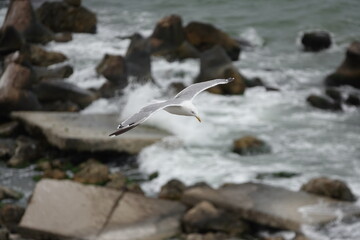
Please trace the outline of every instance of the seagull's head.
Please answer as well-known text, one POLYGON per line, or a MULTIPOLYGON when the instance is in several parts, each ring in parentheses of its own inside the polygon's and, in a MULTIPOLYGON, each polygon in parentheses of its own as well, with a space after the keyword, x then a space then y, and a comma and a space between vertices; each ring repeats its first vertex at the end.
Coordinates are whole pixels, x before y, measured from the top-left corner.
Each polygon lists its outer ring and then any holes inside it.
POLYGON ((200 123, 201 121, 201 119, 200 119, 198 111, 194 105, 190 110, 191 115, 195 117, 200 123))

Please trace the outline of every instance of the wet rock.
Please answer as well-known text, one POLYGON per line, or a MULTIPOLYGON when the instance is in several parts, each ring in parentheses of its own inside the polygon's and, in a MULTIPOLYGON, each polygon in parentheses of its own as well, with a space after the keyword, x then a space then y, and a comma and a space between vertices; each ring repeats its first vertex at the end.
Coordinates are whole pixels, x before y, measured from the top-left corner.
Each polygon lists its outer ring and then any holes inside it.
POLYGON ((12 139, 0 139, 0 159, 6 159, 6 160, 10 158, 10 157, 14 155, 16 147, 16 141, 12 139))
POLYGON ((22 194, 14 190, 0 185, 0 201, 6 199, 13 199, 17 200, 22 198, 22 194))
POLYGON ((1 223, 6 226, 11 228, 12 227, 18 225, 25 211, 26 210, 22 207, 16 205, 10 204, 6 204, 0 207, 0 223, 1 223))
POLYGON ((44 172, 44 173, 42 177, 43 178, 58 179, 56 180, 66 179, 67 177, 66 173, 63 171, 59 169, 46 169, 44 172))
POLYGON ((0 55, 3 56, 7 55, 11 53, 22 49, 25 42, 25 41, 19 32, 12 26, 5 26, 7 27, 3 27, 0 31, 0 55))
POLYGON ((38 98, 41 102, 70 101, 78 105, 83 108, 89 105, 93 101, 94 101, 96 97, 93 93, 89 91, 76 86, 76 85, 66 82, 62 80, 50 80, 44 81, 39 83, 34 86, 34 91, 38 98))
POLYGON ((103 184, 109 180, 109 167, 101 163, 94 159, 90 159, 84 163, 83 162, 80 166, 80 170, 74 176, 74 181, 81 182, 79 183, 96 184, 103 184))
POLYGON ((217 45, 221 46, 225 51, 231 60, 235 61, 239 59, 239 55, 241 50, 237 41, 228 36, 227 34, 213 26, 214 25, 198 22, 190 22, 184 29, 187 41, 194 46, 201 52, 208 50, 212 48, 217 45))
POLYGON ((83 1, 80 0, 65 0, 63 1, 69 5, 76 7, 80 7, 81 6, 81 2, 83 1))
POLYGON ((305 51, 317 52, 326 49, 330 47, 332 43, 331 37, 329 33, 325 31, 311 31, 313 32, 308 32, 304 33, 302 37, 301 42, 303 45, 305 51))
POLYGON ((265 86, 264 82, 262 81, 263 80, 257 77, 250 79, 245 79, 245 83, 246 87, 252 88, 251 87, 265 86))
POLYGON ((63 43, 71 41, 73 39, 72 34, 73 33, 67 32, 62 32, 60 33, 56 33, 54 36, 54 41, 57 42, 63 43))
POLYGON ((15 135, 19 130, 19 123, 16 121, 11 121, 6 123, 0 124, 0 137, 9 137, 15 135))
POLYGON ((173 179, 169 181, 163 186, 162 186, 159 194, 159 198, 174 200, 177 200, 181 199, 183 193, 186 187, 182 182, 176 179, 173 179))
POLYGON ((126 87, 128 83, 128 76, 126 63, 124 58, 119 55, 115 55, 105 54, 102 60, 96 68, 97 74, 104 76, 108 81, 100 90, 100 91, 104 97, 112 97, 120 90, 126 87))
POLYGON ((50 162, 51 161, 39 161, 36 165, 36 170, 44 171, 51 170, 52 170, 52 166, 50 162))
POLYGON ((187 41, 184 41, 183 43, 166 57, 169 61, 179 60, 190 59, 188 58, 196 59, 200 57, 200 52, 192 45, 187 41))
POLYGON ((306 192, 315 194, 332 198, 344 201, 356 201, 356 198, 345 182, 341 181, 342 180, 331 179, 324 177, 320 177, 318 178, 314 178, 312 179, 301 187, 301 190, 306 192))
POLYGON ((298 173, 294 172, 282 171, 278 171, 280 172, 264 173, 259 173, 256 175, 256 179, 266 179, 283 178, 290 178, 295 177, 301 175, 298 173))
POLYGON ((208 90, 212 93, 221 94, 243 94, 245 90, 245 79, 232 64, 231 60, 226 54, 223 48, 218 45, 202 53, 200 59, 200 73, 194 82, 201 82, 219 78, 228 78, 232 77, 236 79, 229 84, 219 85, 214 87, 208 90))
POLYGON ((319 224, 325 224, 338 218, 337 211, 342 211, 344 217, 354 216, 360 213, 360 209, 356 206, 352 204, 310 194, 301 191, 297 192, 290 191, 283 188, 270 186, 269 185, 253 183, 245 183, 243 184, 229 184, 216 190, 209 188, 190 188, 185 191, 181 200, 185 205, 194 206, 203 201, 208 201, 218 208, 230 211, 243 219, 252 221, 256 223, 277 228, 301 232, 304 224, 316 226, 319 224), (316 210, 320 207, 325 208, 327 214, 321 214, 316 210))
POLYGON ((3 28, 10 26, 14 27, 19 33, 23 35, 27 42, 34 43, 40 43, 45 44, 53 39, 53 33, 39 22, 35 14, 30 0, 24 0, 22 1, 11 1, 10 5, 3 24, 3 28))
POLYGON ((331 101, 324 97, 317 95, 311 94, 306 100, 308 103, 309 104, 314 107, 317 108, 325 110, 339 111, 343 108, 341 108, 341 104, 331 101))
POLYGON ((0 240, 8 240, 10 239, 9 235, 10 235, 9 231, 7 229, 0 226, 0 240))
POLYGON ((21 136, 16 140, 17 146, 14 154, 7 163, 8 166, 13 167, 23 167, 40 157, 41 153, 40 145, 37 141, 27 137, 21 136))
POLYGON ((42 109, 45 111, 64 112, 79 112, 81 109, 81 107, 77 104, 70 101, 54 101, 50 102, 42 102, 42 109))
POLYGON ((41 112, 13 112, 12 117, 19 120, 29 129, 33 129, 41 133, 50 144, 62 150, 69 150, 93 152, 102 151, 112 151, 131 154, 138 154, 143 148, 160 140, 164 137, 169 135, 168 133, 157 129, 144 126, 140 126, 119 137, 107 137, 111 133, 111 129, 116 128, 116 123, 118 120, 118 114, 89 114, 67 113, 41 112))
POLYGON ((117 172, 109 175, 109 182, 107 182, 106 187, 107 187, 119 190, 125 189, 126 185, 126 181, 127 181, 125 174, 124 176, 121 172, 117 172))
POLYGON ((248 230, 247 224, 240 220, 234 215, 218 209, 213 205, 207 201, 203 201, 198 204, 189 210, 184 216, 182 220, 184 228, 187 233, 200 232, 198 233, 211 232, 223 232, 233 236, 242 234, 248 230))
POLYGON ((30 48, 31 55, 30 56, 30 63, 36 66, 49 66, 54 64, 63 62, 67 60, 67 57, 63 54, 59 52, 50 51, 44 50, 44 49, 40 47, 35 45, 31 45, 30 48))
POLYGON ((126 185, 126 190, 130 192, 138 194, 143 195, 145 194, 140 185, 138 185, 140 184, 135 182, 131 182, 126 185))
POLYGON ((75 6, 79 3, 74 0, 68 0, 65 2, 46 2, 41 5, 36 11, 39 18, 42 23, 53 31, 56 32, 75 32, 96 33, 96 29, 97 19, 95 14, 86 8, 81 6, 75 6))
POLYGON ((241 138, 234 141, 233 146, 233 152, 237 153, 241 155, 253 155, 266 153, 270 153, 271 151, 270 147, 269 147, 264 141, 252 136, 246 136, 241 138))
POLYGON ((229 236, 223 233, 205 233, 207 234, 191 233, 193 234, 188 234, 185 239, 186 240, 229 240, 229 236))
POLYGON ((339 90, 332 88, 328 88, 325 90, 325 94, 329 97, 334 101, 338 103, 342 102, 343 99, 342 96, 341 92, 339 90))
POLYGON ((182 20, 180 16, 176 15, 172 15, 165 17, 158 22, 149 40, 150 41, 151 51, 154 55, 160 55, 165 56, 170 54, 182 44, 185 39, 185 35, 184 30, 182 26, 182 20))
POLYGON ((347 105, 358 106, 356 107, 360 106, 360 96, 356 94, 349 94, 349 95, 345 101, 345 102, 347 105))
POLYGON ((70 77, 73 73, 73 67, 69 65, 63 65, 65 66, 54 67, 56 68, 38 67, 34 66, 33 69, 36 75, 37 81, 44 81, 50 79, 61 79, 70 77))
POLYGON ((334 86, 349 85, 354 87, 360 89, 360 42, 354 41, 347 49, 345 59, 335 72, 327 76, 325 80, 325 85, 330 86, 334 86))
POLYGON ((145 83, 152 80, 151 67, 151 58, 148 39, 143 38, 140 34, 136 33, 130 37, 131 41, 125 56, 126 68, 128 75, 135 77, 136 81, 141 83, 145 83))

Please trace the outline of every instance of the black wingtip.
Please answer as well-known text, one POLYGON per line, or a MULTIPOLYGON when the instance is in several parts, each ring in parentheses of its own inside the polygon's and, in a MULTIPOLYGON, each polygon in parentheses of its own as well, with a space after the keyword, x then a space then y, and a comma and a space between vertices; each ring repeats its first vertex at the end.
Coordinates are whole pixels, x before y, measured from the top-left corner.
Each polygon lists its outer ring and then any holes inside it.
POLYGON ((126 132, 132 129, 138 125, 132 125, 134 126, 130 126, 128 127, 122 128, 108 135, 111 137, 114 136, 117 136, 126 132))

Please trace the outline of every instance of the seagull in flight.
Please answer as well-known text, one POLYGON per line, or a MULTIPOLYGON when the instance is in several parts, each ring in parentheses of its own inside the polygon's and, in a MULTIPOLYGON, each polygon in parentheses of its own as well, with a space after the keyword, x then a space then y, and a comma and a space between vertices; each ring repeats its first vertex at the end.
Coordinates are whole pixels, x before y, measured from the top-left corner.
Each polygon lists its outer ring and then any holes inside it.
POLYGON ((233 81, 235 78, 230 78, 226 79, 217 79, 204 82, 196 83, 191 85, 179 92, 176 96, 169 100, 157 103, 150 104, 140 109, 140 111, 131 116, 120 124, 117 131, 113 132, 108 136, 116 136, 124 133, 134 128, 149 118, 153 114, 158 111, 162 109, 168 112, 176 115, 193 116, 200 122, 202 121, 198 115, 198 109, 193 105, 192 100, 201 92, 207 89, 215 86, 221 84, 226 84, 233 81))

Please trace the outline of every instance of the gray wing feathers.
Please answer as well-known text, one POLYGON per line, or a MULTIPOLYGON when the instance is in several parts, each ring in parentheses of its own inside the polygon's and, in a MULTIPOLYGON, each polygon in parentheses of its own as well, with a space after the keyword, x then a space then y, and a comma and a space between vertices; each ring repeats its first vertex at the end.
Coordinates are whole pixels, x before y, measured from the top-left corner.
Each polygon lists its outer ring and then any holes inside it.
POLYGON ((215 86, 221 84, 226 84, 234 80, 234 78, 229 78, 227 79, 217 79, 204 82, 202 82, 191 85, 183 90, 177 94, 174 98, 177 99, 191 100, 201 92, 207 89, 215 86))

